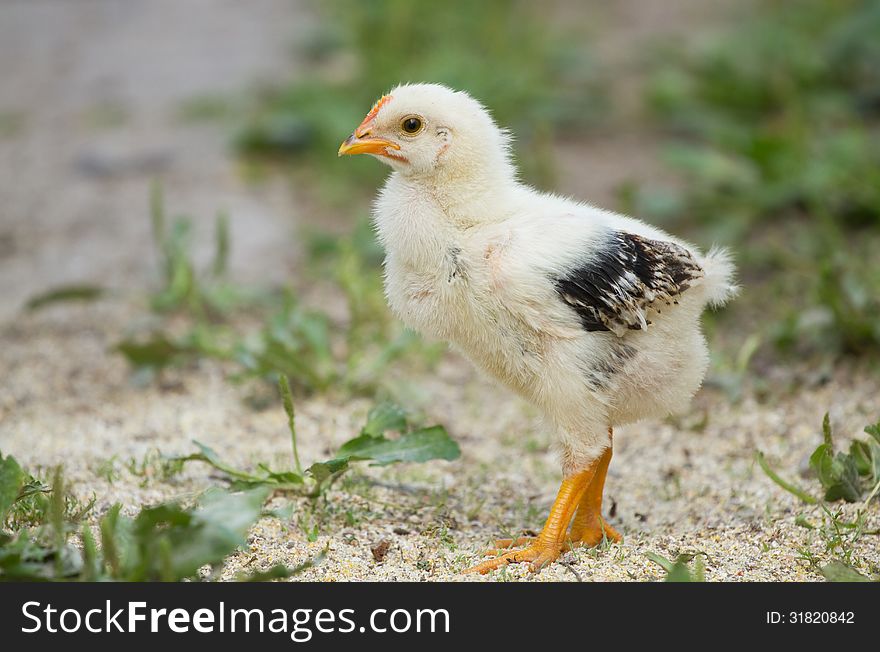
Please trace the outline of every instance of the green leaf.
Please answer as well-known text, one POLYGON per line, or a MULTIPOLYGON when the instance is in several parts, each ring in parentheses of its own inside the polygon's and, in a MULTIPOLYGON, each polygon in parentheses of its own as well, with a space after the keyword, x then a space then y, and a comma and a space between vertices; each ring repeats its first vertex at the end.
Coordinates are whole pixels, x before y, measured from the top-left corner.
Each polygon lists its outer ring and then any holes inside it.
POLYGON ((820 482, 825 490, 825 500, 832 501, 843 499, 850 503, 860 500, 863 492, 858 468, 860 452, 855 455, 840 452, 834 455, 832 435, 828 414, 826 413, 823 423, 823 444, 819 445, 810 457, 809 463, 816 473, 820 482))
POLYGON ((362 428, 362 434, 375 436, 382 435, 389 430, 394 431, 402 432, 406 430, 407 425, 406 412, 399 406, 389 402, 385 402, 376 406, 369 412, 366 425, 362 428))
POLYGON ((296 470, 301 476, 302 468, 298 453, 297 438, 295 424, 295 415, 292 395, 287 377, 283 373, 279 377, 279 390, 281 394, 284 408, 288 419, 288 427, 291 437, 293 457, 296 470))
POLYGON ((212 272, 215 277, 223 276, 226 272, 228 267, 229 247, 230 238, 229 235, 229 215, 225 212, 220 212, 217 217, 215 228, 215 254, 212 266, 212 272))
POLYGON ((244 537, 252 524, 259 518, 263 505, 268 498, 270 493, 269 488, 257 488, 250 491, 232 494, 218 489, 213 489, 206 492, 200 501, 199 506, 193 514, 193 522, 209 524, 230 532, 240 537, 244 537))
POLYGON ((278 564, 264 571, 255 571, 251 573, 240 573, 236 575, 236 581, 243 582, 264 582, 279 579, 286 579, 293 575, 292 571, 286 566, 282 564, 278 564))
POLYGON ((100 287, 91 285, 69 285, 56 288, 37 295, 28 300, 25 306, 27 310, 33 311, 55 303, 79 301, 84 302, 96 300, 105 294, 106 290, 100 287))
POLYGON ((857 502, 861 499, 863 492, 861 483, 855 462, 850 456, 839 452, 832 461, 831 471, 834 482, 826 487, 825 500, 834 501, 842 498, 848 502, 857 502))
POLYGON ((257 465, 260 470, 266 473, 266 479, 277 484, 303 484, 303 478, 301 474, 289 471, 276 472, 270 469, 267 465, 261 463, 257 465))
POLYGON ((819 480, 822 485, 826 489, 834 484, 835 480, 833 466, 833 449, 827 443, 823 443, 816 448, 810 457, 809 462, 810 467, 815 471, 819 480))
POLYGON ((247 532, 261 514, 262 506, 269 494, 269 489, 261 487, 244 492, 230 493, 219 490, 208 490, 195 510, 189 511, 171 503, 142 510, 134 521, 133 530, 139 556, 138 563, 132 568, 127 580, 181 579, 195 576, 202 566, 219 564, 239 546, 244 545, 247 532))
POLYGON ((340 458, 349 459, 354 458, 360 460, 370 459, 373 449, 392 440, 380 435, 378 436, 362 434, 349 440, 339 447, 337 454, 340 458))
POLYGON ((57 466, 53 472, 52 489, 49 502, 49 523, 52 529, 55 547, 55 571, 57 577, 62 577, 64 570, 64 551, 67 541, 67 532, 65 526, 66 489, 61 467, 57 466))
POLYGON ((645 557, 662 567, 667 573, 671 571, 673 567, 673 562, 668 559, 657 553, 651 552, 645 552, 645 557))
POLYGON ((156 369, 168 366, 196 352, 192 347, 184 343, 174 342, 161 333, 156 333, 149 340, 139 341, 128 339, 120 341, 114 348, 127 358, 130 364, 137 368, 152 368, 156 369))
MULTIPOLYGON (((146 581, 150 580, 175 581, 196 576, 202 566, 219 564, 238 547, 244 544, 247 532, 261 514, 263 505, 269 494, 269 488, 261 487, 240 493, 231 493, 216 489, 206 492, 195 509, 185 509, 176 503, 166 503, 143 509, 133 520, 120 515, 120 505, 114 505, 100 523, 103 554, 106 571, 113 579, 127 581, 146 581)), ((98 575, 99 571, 93 568, 95 553, 89 550, 88 536, 84 530, 85 559, 84 575, 98 575)))
POLYGON ((96 582, 100 577, 100 571, 98 554, 94 538, 92 534, 91 529, 88 525, 83 525, 81 534, 83 546, 83 559, 82 580, 88 582, 96 582))
MULTIPOLYGON (((99 553, 91 528, 85 524, 81 529, 82 552, 66 542, 72 527, 92 505, 79 509, 72 496, 67 494, 59 466, 54 474, 49 498, 38 497, 47 505, 36 531, 23 530, 14 535, 0 533, 0 579, 57 580, 72 578, 88 581, 112 580, 127 581, 177 581, 195 577, 203 566, 217 566, 246 541, 247 532, 261 515, 271 487, 262 487, 239 493, 230 493, 216 489, 205 492, 195 508, 185 508, 175 503, 165 503, 142 509, 134 519, 121 515, 121 505, 114 504, 98 522, 102 547, 99 553)), ((1 477, 11 477, 12 465, 0 456, 1 477)), ((211 457, 214 453, 205 447, 205 456, 211 457)), ((42 485, 31 482, 36 493, 42 485)), ((25 476, 19 469, 14 475, 25 476)), ((281 577, 280 570, 271 571, 281 577)))
POLYGON ((24 481, 24 473, 14 457, 10 456, 4 457, 0 453, 0 527, 4 523, 7 515, 12 506, 18 498, 20 490, 24 481))
POLYGON ((326 547, 321 553, 292 568, 287 567, 281 564, 276 565, 265 571, 258 571, 248 574, 241 573, 236 576, 236 581, 247 582, 260 582, 293 577, 300 574, 306 570, 320 564, 326 556, 327 551, 326 547))
POLYGON ((339 456, 354 459, 374 460, 379 466, 399 462, 423 462, 434 459, 454 460, 460 456, 460 449, 457 443, 451 439, 443 426, 434 426, 409 432, 394 440, 368 435, 362 435, 345 443, 339 450, 339 456))
POLYGON ((704 566, 702 560, 698 557, 694 563, 695 569, 691 571, 686 562, 679 558, 665 578, 665 582, 674 583, 680 583, 701 582, 705 581, 704 576, 704 566))
POLYGON ((0 533, 0 580, 7 580, 44 581, 52 579, 54 572, 54 566, 52 562, 52 551, 48 548, 35 544, 30 538, 27 533, 23 531, 14 536, 7 535, 0 533))
POLYGON ((872 465, 871 472, 871 484, 877 484, 880 480, 880 442, 870 441, 868 443, 872 465))
MULTIPOLYGON (((330 477, 348 469, 352 461, 372 461, 379 465, 384 465, 400 462, 423 462, 435 459, 454 460, 460 455, 460 449, 455 441, 450 438, 442 425, 411 431, 394 440, 381 436, 363 434, 343 444, 339 449, 335 458, 327 461, 313 464, 305 471, 314 478, 319 486, 330 477)), ((381 411, 374 410, 370 413, 374 416, 372 428, 401 427, 402 410, 383 407, 381 411)))
POLYGON ((258 475, 237 469, 222 460, 214 450, 198 441, 193 439, 194 444, 198 447, 200 452, 186 456, 170 458, 174 462, 202 461, 210 465, 229 476, 232 486, 238 489, 247 489, 264 485, 277 485, 281 488, 286 488, 291 485, 298 485, 303 483, 303 478, 301 474, 290 471, 284 472, 274 472, 264 464, 257 465, 266 475, 258 475))
POLYGON ((27 478, 20 490, 17 498, 15 502, 37 494, 45 494, 50 492, 51 488, 38 479, 32 478, 27 478))
POLYGON ((875 439, 878 444, 880 444, 880 420, 876 424, 867 426, 864 429, 865 433, 869 434, 875 439))
POLYGON ((705 553, 683 553, 679 554, 674 562, 654 552, 648 552, 644 554, 649 560, 661 566, 666 572, 665 582, 701 582, 705 581, 705 564, 703 560, 705 553), (694 560, 694 569, 692 572, 687 564, 694 560))
POLYGON ((294 421, 295 417, 294 409, 291 391, 289 386, 289 382, 286 376, 282 374, 279 378, 279 390, 282 397, 283 406, 288 418, 288 424, 291 434, 295 433, 294 421))
POLYGON ((338 459, 334 459, 324 462, 313 463, 306 471, 320 484, 333 475, 347 470, 349 466, 349 457, 338 459))
POLYGON ((871 579, 863 575, 850 566, 839 561, 835 560, 819 568, 821 574, 830 582, 869 582, 871 579))
POLYGON ((261 478, 235 468, 222 461, 218 454, 211 448, 194 439, 193 442, 199 449, 200 453, 181 458, 176 458, 182 461, 197 460, 203 461, 231 476, 244 480, 250 480, 259 481, 261 478))
POLYGON ((123 540, 120 535, 120 524, 123 519, 120 515, 121 509, 121 504, 115 503, 100 521, 99 526, 103 555, 112 577, 120 580, 123 569, 123 552, 121 544, 123 540))
POLYGON ((822 429, 823 431, 823 439, 826 446, 833 452, 833 448, 832 433, 830 422, 830 417, 828 412, 826 412, 823 419, 822 429))
POLYGON ((782 488, 791 493, 807 504, 816 504, 818 501, 799 487, 781 478, 769 465, 761 451, 756 452, 756 459, 759 465, 766 475, 774 482, 782 488))
POLYGON ((337 376, 336 363, 330 345, 330 325, 325 315, 305 312, 292 297, 287 297, 283 309, 271 317, 268 324, 257 337, 241 342, 236 348, 236 358, 243 368, 242 377, 255 376, 274 379, 285 375, 298 386, 319 390, 327 388, 337 376))
POLYGON ((872 454, 868 441, 854 440, 850 444, 849 455, 853 460, 860 476, 866 476, 870 477, 872 474, 872 454))

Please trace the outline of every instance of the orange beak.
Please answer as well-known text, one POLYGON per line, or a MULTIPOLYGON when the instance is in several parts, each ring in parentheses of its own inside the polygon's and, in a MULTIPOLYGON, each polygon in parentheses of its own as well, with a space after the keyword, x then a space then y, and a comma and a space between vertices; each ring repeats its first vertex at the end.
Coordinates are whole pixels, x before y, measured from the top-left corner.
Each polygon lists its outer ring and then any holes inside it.
POLYGON ((380 138, 370 137, 370 127, 381 107, 391 100, 391 95, 385 95, 378 100, 353 134, 342 143, 338 151, 338 156, 361 154, 372 154, 397 158, 402 158, 389 153, 387 149, 400 150, 400 146, 392 141, 380 138))
POLYGON ((359 135, 358 130, 346 139, 341 145, 338 151, 338 156, 361 154, 365 154, 387 155, 386 149, 400 150, 400 145, 386 139, 369 137, 369 131, 363 132, 359 135))

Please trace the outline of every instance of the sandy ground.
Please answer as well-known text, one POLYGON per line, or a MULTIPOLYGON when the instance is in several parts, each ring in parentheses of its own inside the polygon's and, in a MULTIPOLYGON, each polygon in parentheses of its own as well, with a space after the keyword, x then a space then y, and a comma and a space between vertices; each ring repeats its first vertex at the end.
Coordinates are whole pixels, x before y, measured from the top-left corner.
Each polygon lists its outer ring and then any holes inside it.
MULTIPOLYGON (((289 47, 309 24, 310 13, 296 3, 283 0, 125 3, 91 0, 77 3, 12 1, 0 5, 0 112, 17 125, 0 136, 0 448, 32 468, 63 463, 80 496, 97 495, 97 515, 118 500, 131 512, 162 499, 191 497, 218 481, 206 466, 192 465, 166 482, 148 462, 142 475, 127 464, 192 451, 191 439, 200 439, 236 464, 287 464, 289 453, 284 414, 278 407, 256 412, 242 402, 244 389, 227 381, 226 370, 213 362, 174 372, 159 385, 134 385, 124 360, 109 351, 115 341, 150 318, 136 291, 147 287, 155 274, 148 239, 147 197, 151 180, 162 179, 171 208, 191 213, 207 231, 217 208, 230 210, 234 240, 232 272, 239 281, 266 284, 296 274, 296 189, 277 183, 247 186, 227 148, 228 130, 221 125, 180 121, 179 106, 194 97, 240 91, 259 80, 296 75, 289 47), (92 304, 55 306, 29 315, 20 309, 26 298, 60 283, 96 282, 130 290, 92 304)), ((650 580, 663 575, 644 553, 705 552, 709 580, 813 580, 822 578, 801 559, 803 550, 828 558, 818 532, 794 524, 799 514, 818 526, 822 516, 773 485, 753 463, 758 448, 786 475, 812 487, 814 481, 798 477, 805 460, 819 440, 822 415, 828 409, 842 441, 879 417, 880 378, 850 366, 831 370, 771 369, 761 372, 772 391, 757 393, 747 385, 741 403, 711 385, 700 393, 686 417, 620 429, 607 485, 606 505, 625 542, 606 549, 574 552, 537 576, 513 566, 491 579, 560 580, 650 580)), ((298 499, 291 522, 266 517, 255 526, 246 549, 231 558, 223 576, 282 563, 297 564, 327 548, 326 559, 302 577, 314 580, 458 580, 493 537, 539 529, 559 483, 558 465, 547 449, 551 439, 534 410, 479 377, 451 354, 431 374, 407 379, 428 421, 443 422, 464 451, 460 461, 350 473, 316 507, 298 499), (371 549, 385 540, 390 546, 379 562, 371 549), (318 525, 316 541, 303 534, 318 525)), ((580 157, 578 169, 603 171, 583 178, 566 174, 562 186, 582 196, 612 197, 614 185, 629 175, 647 179, 662 173, 646 163, 637 133, 603 137, 560 152, 562 162, 580 157)), ((358 431, 370 403, 331 395, 298 400, 298 426, 303 460, 319 459, 358 431)), ((880 565, 876 536, 858 542, 854 556, 867 564, 880 565)), ((608 24, 630 25, 636 43, 643 31, 625 2, 608 24)), ((877 505, 868 512, 868 527, 880 528, 877 505)), ((676 12, 701 3, 675 2, 676 12)))
MULTIPOLYGON (((180 115, 187 101, 240 93, 264 81, 284 79, 297 75, 290 45, 309 28, 309 14, 287 0, 264 0, 246 5, 232 0, 159 1, 146 3, 87 0, 76 2, 14 0, 0 4, 0 113, 8 127, 0 135, 0 266, 0 318, 13 318, 25 299, 49 287, 74 282, 97 282, 121 287, 144 286, 154 273, 149 247, 148 196, 152 180, 161 181, 170 211, 187 214, 210 235, 216 211, 224 209, 234 216, 232 235, 237 245, 230 265, 243 281, 283 280, 291 267, 292 188, 248 188, 228 150, 230 133, 217 124, 186 122, 180 115)), ((196 242, 211 242, 197 233, 196 242)))

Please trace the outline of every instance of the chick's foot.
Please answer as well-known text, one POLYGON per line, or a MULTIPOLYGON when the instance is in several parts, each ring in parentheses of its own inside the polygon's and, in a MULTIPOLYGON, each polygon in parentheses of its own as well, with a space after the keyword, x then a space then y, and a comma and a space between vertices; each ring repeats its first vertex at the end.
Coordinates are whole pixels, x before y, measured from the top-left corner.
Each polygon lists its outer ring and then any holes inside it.
POLYGON ((610 542, 620 542, 623 538, 616 530, 605 521, 601 515, 605 480, 612 453, 610 446, 598 460, 595 473, 580 500, 577 512, 572 522, 569 534, 569 540, 571 547, 594 547, 606 540, 610 542))
MULTIPOLYGON (((580 473, 564 479, 541 533, 524 549, 505 552, 495 559, 487 560, 468 569, 465 573, 477 573, 484 574, 512 563, 529 562, 531 571, 537 571, 559 557, 566 544, 568 526, 574 516, 580 502, 594 477, 599 465, 598 461, 580 473)), ((511 541, 511 545, 517 545, 520 541, 511 541)), ((503 540, 496 543, 505 543, 503 540)))
POLYGON ((484 574, 512 563, 530 562, 530 570, 534 572, 539 570, 551 562, 556 560, 562 552, 562 546, 554 543, 545 543, 540 540, 536 540, 527 548, 505 552, 501 556, 485 561, 466 570, 465 573, 475 573, 484 574))
MULTIPOLYGON (((612 526, 605 521, 601 516, 597 516, 590 523, 574 523, 562 546, 562 552, 583 547, 595 547, 605 541, 612 543, 620 543, 623 539, 622 535, 612 526)), ((530 547, 537 541, 537 537, 529 536, 522 536, 515 539, 510 538, 496 539, 492 547, 485 550, 482 555, 495 557, 503 554, 513 548, 530 547)))
POLYGON ((584 547, 593 547, 599 545, 605 540, 611 543, 620 543, 623 539, 622 535, 614 528, 610 525, 600 516, 595 519, 592 523, 583 526, 583 529, 576 531, 573 525, 569 540, 571 548, 584 547))

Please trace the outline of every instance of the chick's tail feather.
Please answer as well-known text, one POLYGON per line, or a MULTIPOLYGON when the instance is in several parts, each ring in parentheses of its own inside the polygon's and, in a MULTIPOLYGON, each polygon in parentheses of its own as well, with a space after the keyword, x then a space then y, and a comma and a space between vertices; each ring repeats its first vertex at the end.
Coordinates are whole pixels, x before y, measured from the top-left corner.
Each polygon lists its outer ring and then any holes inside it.
POLYGON ((712 247, 700 262, 704 272, 704 276, 702 284, 707 302, 713 307, 720 307, 737 295, 740 289, 736 282, 735 275, 736 271, 730 253, 726 248, 712 247))

